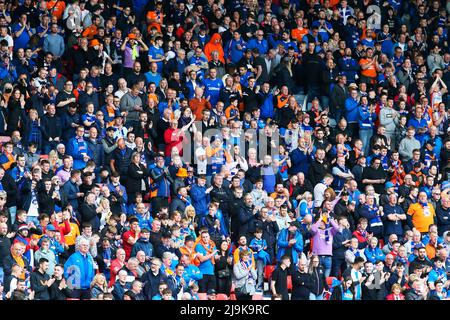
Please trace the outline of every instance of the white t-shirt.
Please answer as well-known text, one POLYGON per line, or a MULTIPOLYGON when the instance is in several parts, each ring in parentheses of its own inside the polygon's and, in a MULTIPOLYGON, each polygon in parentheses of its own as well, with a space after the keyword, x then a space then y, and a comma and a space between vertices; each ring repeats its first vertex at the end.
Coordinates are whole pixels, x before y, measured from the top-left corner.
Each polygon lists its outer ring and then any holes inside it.
POLYGON ((314 207, 319 207, 321 206, 324 199, 324 193, 327 188, 327 186, 323 183, 318 183, 314 188, 314 207))
POLYGON ((202 174, 206 174, 207 168, 207 158, 204 159, 206 160, 200 160, 201 155, 202 156, 206 156, 206 152, 205 148, 201 147, 198 147, 196 150, 195 154, 197 163, 197 175, 202 174))

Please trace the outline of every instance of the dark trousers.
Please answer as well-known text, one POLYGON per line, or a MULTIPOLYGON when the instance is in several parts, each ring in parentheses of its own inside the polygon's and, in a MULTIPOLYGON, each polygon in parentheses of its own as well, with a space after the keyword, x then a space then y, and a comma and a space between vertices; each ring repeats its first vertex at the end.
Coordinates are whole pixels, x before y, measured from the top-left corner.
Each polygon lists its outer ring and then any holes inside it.
POLYGON ((231 290, 231 277, 224 277, 222 278, 216 277, 216 289, 217 293, 221 293, 229 295, 231 290))
POLYGON ((203 275, 203 278, 198 281, 199 288, 199 292, 201 293, 205 293, 209 290, 212 289, 216 290, 216 279, 215 275, 203 275))
POLYGON ((249 294, 237 294, 236 296, 236 300, 252 300, 252 296, 249 294))
POLYGON ((89 289, 73 289, 72 291, 71 298, 83 300, 90 300, 91 296, 90 291, 89 289))
POLYGON ((347 267, 347 265, 344 257, 342 258, 337 258, 333 257, 332 260, 332 265, 331 269, 330 276, 334 277, 338 277, 340 272, 341 275, 345 270, 347 267))
POLYGON ((359 137, 358 123, 348 123, 348 127, 349 135, 350 137, 354 137, 358 136, 359 137))

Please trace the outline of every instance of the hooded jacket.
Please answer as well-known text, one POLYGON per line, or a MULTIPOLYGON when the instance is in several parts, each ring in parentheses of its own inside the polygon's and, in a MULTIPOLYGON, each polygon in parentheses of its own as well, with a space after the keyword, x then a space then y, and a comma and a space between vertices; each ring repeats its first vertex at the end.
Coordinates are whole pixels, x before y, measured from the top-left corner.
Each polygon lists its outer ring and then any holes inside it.
POLYGON ((134 245, 133 245, 131 253, 131 257, 135 257, 138 251, 142 251, 145 253, 146 257, 151 257, 153 254, 153 246, 150 242, 149 239, 147 239, 140 237, 134 245))
POLYGON ((210 61, 212 60, 212 52, 216 50, 219 54, 219 55, 218 59, 223 63, 225 63, 224 55, 224 51, 221 43, 222 41, 220 34, 216 33, 214 34, 213 34, 210 41, 205 45, 204 52, 209 62, 210 61))

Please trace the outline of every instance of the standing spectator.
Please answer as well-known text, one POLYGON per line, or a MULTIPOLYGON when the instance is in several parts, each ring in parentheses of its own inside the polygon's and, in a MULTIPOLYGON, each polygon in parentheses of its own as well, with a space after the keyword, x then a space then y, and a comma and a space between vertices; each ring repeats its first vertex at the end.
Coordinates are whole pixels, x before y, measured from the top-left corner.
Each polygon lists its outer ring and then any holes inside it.
POLYGON ((90 299, 90 284, 94 276, 94 261, 92 256, 89 252, 89 243, 85 238, 80 241, 79 251, 72 254, 66 262, 64 266, 65 272, 64 276, 67 280, 67 282, 69 289, 73 290, 72 298, 86 299, 90 299))

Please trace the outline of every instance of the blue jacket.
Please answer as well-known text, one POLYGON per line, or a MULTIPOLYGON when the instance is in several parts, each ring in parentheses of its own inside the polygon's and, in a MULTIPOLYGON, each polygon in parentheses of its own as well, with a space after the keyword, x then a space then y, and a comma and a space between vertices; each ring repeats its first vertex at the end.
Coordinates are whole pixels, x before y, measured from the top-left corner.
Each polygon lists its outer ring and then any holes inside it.
MULTIPOLYGON (((193 98, 195 94, 194 84, 193 84, 192 80, 188 80, 190 81, 186 81, 185 85, 188 90, 187 99, 189 100, 193 98)), ((195 80, 197 86, 203 86, 203 83, 197 79, 196 82, 195 80)), ((159 109, 159 110, 162 116, 164 109, 159 109)), ((179 108, 174 108, 174 106, 172 106, 173 111, 179 108)))
POLYGON ((89 139, 87 142, 89 152, 92 154, 92 160, 94 160, 96 164, 98 169, 102 168, 105 164, 105 154, 103 146, 103 144, 99 141, 98 140, 94 142, 89 139))
POLYGON ((192 204, 194 207, 196 211, 196 215, 200 217, 207 215, 208 211, 208 205, 210 201, 210 193, 206 194, 205 192, 206 190, 206 186, 201 187, 197 184, 193 184, 191 188, 190 193, 192 204))
POLYGON ((273 120, 274 115, 274 111, 273 94, 269 93, 258 92, 258 98, 259 98, 261 102, 260 109, 261 113, 260 114, 260 118, 263 119, 272 118, 273 120))
POLYGON ((359 105, 358 101, 356 101, 352 98, 350 97, 345 100, 345 110, 346 108, 345 116, 348 123, 357 123, 359 119, 358 107, 359 105))
POLYGON ((70 282, 74 289, 90 289, 90 284, 93 279, 95 275, 94 265, 94 261, 92 255, 88 252, 84 257, 80 252, 76 252, 71 255, 64 265, 64 275, 67 280, 68 286, 70 282))
POLYGON ((356 46, 359 40, 360 36, 358 27, 356 26, 351 25, 347 23, 344 27, 344 38, 346 42, 347 47, 351 48, 353 50, 356 46))
POLYGON ((364 254, 368 261, 374 263, 381 260, 384 261, 385 257, 385 256, 382 251, 379 247, 375 247, 374 249, 368 246, 364 251, 364 254))
POLYGON ((149 240, 143 238, 139 238, 135 244, 133 245, 131 253, 131 257, 135 257, 137 253, 137 252, 142 251, 144 252, 146 257, 151 257, 153 254, 153 247, 152 242, 151 244, 149 240))
POLYGON ((90 156, 88 157, 92 158, 92 154, 88 146, 87 142, 83 139, 79 141, 76 137, 74 137, 69 140, 67 148, 67 153, 72 156, 74 160, 73 169, 75 169, 80 170, 85 168, 86 167, 86 163, 83 158, 84 154, 90 156))
POLYGON ((266 39, 262 39, 261 42, 258 42, 258 40, 254 38, 253 38, 248 41, 248 46, 246 46, 250 49, 258 48, 260 56, 261 55, 263 55, 267 53, 269 49, 269 45, 267 40, 266 39))
POLYGON ((356 60, 350 57, 349 58, 345 57, 343 57, 338 60, 338 66, 341 71, 347 78, 347 83, 351 83, 356 81, 355 77, 358 73, 359 69, 359 65, 356 60))
POLYGON ((289 155, 290 158, 292 163, 292 167, 290 169, 290 173, 292 174, 296 174, 300 172, 302 172, 306 175, 309 169, 309 168, 311 161, 311 156, 307 154, 300 150, 301 149, 295 148, 289 155))
POLYGON ((155 196, 162 197, 169 197, 171 193, 171 181, 164 175, 162 175, 163 169, 160 168, 156 166, 151 170, 151 172, 150 176, 154 176, 158 178, 157 179, 152 181, 151 187, 150 188, 152 191, 157 190, 157 195, 155 196))
MULTIPOLYGON (((289 232, 287 228, 281 230, 278 236, 277 246, 278 246, 277 260, 280 261, 282 256, 285 254, 289 242, 288 237, 289 232)), ((293 264, 297 264, 298 260, 298 255, 302 253, 303 249, 303 237, 301 233, 297 230, 294 238, 297 242, 292 246, 292 262, 293 264)))
POLYGON ((225 49, 224 55, 226 59, 230 59, 233 64, 237 64, 242 57, 245 50, 247 46, 246 42, 242 39, 241 39, 237 41, 235 39, 231 39, 227 44, 224 49, 225 49), (237 45, 241 45, 242 48, 240 49, 237 48, 237 45))
POLYGON ((358 121, 360 130, 373 130, 374 126, 374 122, 376 118, 377 118, 376 113, 370 113, 368 107, 361 104, 358 108, 358 112, 359 116, 358 121))
POLYGON ((78 210, 78 198, 76 194, 80 192, 79 189, 78 185, 70 180, 63 185, 62 190, 61 190, 63 195, 64 194, 68 202, 70 203, 74 210, 78 210))

